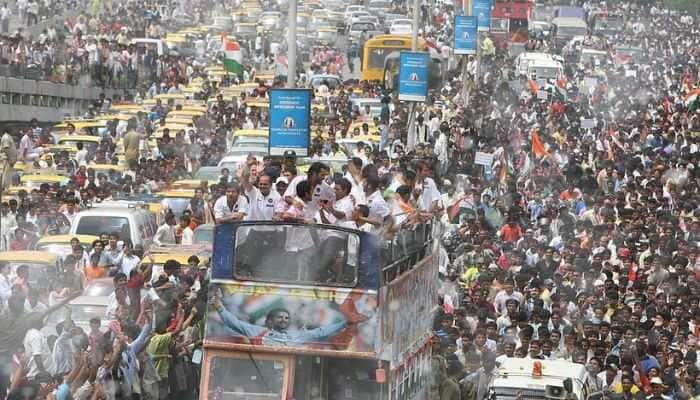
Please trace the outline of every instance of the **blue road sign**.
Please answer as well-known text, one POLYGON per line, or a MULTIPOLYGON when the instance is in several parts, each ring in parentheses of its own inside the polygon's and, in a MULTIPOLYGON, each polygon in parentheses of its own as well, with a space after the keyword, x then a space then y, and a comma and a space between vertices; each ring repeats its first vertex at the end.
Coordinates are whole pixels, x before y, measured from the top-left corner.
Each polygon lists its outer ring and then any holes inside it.
POLYGON ((465 55, 476 54, 477 50, 477 38, 478 32, 477 17, 473 16, 456 15, 455 17, 454 46, 454 54, 459 55, 465 55))
POLYGON ((417 52, 401 52, 400 57, 399 86, 399 100, 406 101, 424 102, 427 98, 428 88, 429 69, 431 61, 429 53, 417 52))
POLYGON ((478 27, 478 31, 489 31, 491 22, 491 7, 492 5, 491 0, 473 0, 472 5, 472 15, 477 17, 478 27))
POLYGON ((292 150, 300 157, 308 156, 310 144, 310 117, 312 93, 310 89, 271 89, 270 94, 269 151, 270 155, 283 155, 285 151, 292 150))

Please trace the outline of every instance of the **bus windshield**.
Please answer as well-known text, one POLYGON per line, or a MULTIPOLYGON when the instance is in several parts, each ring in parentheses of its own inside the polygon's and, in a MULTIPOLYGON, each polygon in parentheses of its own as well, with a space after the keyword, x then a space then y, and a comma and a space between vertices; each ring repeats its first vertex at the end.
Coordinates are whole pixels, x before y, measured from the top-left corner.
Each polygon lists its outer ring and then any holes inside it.
POLYGON ((379 68, 384 69, 386 57, 393 51, 397 50, 393 48, 371 48, 369 52, 369 56, 368 65, 369 68, 379 68))
POLYGON ((557 37, 566 37, 583 36, 587 34, 587 30, 585 27, 571 26, 557 26, 557 37))
POLYGON ((272 399, 281 399, 284 381, 285 363, 276 360, 260 359, 252 355, 247 359, 218 356, 212 357, 208 370, 209 376, 207 389, 209 398, 215 398, 231 400, 272 399), (231 371, 237 371, 233 375, 231 371))
POLYGON ((247 225, 237 228, 235 235, 235 248, 233 260, 234 268, 234 278, 243 280, 350 287, 357 285, 360 244, 359 234, 325 227, 296 225, 247 225))

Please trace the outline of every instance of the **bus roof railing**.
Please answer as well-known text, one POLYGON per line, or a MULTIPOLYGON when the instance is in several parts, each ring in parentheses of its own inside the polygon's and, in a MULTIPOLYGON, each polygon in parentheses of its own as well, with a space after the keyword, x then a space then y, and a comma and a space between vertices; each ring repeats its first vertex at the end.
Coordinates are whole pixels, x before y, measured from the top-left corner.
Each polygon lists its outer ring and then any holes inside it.
POLYGON ((433 229, 435 221, 418 224, 414 229, 400 229, 393 239, 387 241, 387 246, 383 247, 382 254, 382 280, 384 284, 389 283, 414 267, 427 255, 430 254, 430 248, 433 242, 433 229))

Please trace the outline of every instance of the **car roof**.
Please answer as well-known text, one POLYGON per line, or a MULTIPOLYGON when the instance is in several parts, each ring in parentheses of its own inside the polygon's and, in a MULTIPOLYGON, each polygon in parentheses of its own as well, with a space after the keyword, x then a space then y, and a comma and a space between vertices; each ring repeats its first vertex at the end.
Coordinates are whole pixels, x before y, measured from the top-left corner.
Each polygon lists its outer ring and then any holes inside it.
POLYGON ((140 208, 121 207, 116 204, 113 206, 101 206, 80 211, 77 215, 78 217, 85 216, 125 216, 139 214, 146 211, 140 208))
POLYGON ((51 252, 43 251, 25 250, 20 251, 8 251, 0 252, 0 261, 6 261, 4 262, 12 261, 29 262, 54 263, 59 256, 59 255, 51 252))
POLYGON ((110 305, 110 300, 109 296, 80 296, 70 301, 69 305, 76 305, 97 306, 102 306, 106 307, 110 305))
POLYGON ((43 236, 38 240, 36 244, 68 244, 73 238, 77 238, 81 243, 91 243, 95 240, 99 239, 99 236, 92 235, 76 234, 65 234, 63 235, 55 235, 43 236))

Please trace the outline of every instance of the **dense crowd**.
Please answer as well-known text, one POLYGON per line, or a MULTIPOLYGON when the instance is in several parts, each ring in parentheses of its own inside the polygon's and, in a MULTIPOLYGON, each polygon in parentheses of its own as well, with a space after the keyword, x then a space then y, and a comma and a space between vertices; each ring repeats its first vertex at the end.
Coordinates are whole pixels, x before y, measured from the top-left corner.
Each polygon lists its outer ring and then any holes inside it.
MULTIPOLYGON (((700 115, 697 105, 697 28, 690 16, 673 14, 661 6, 642 8, 631 2, 619 6, 627 21, 624 32, 594 45, 610 51, 616 43, 641 47, 647 61, 635 64, 565 64, 565 77, 532 91, 533 83, 517 79, 511 60, 502 48, 481 46, 483 67, 476 68, 474 59, 451 60, 442 88, 431 91, 429 102, 419 105, 414 140, 409 140, 409 108, 392 95, 367 82, 320 88, 324 100, 314 112, 310 166, 304 174, 294 152, 279 158, 250 156, 235 169, 223 168, 215 185, 201 184, 183 214, 166 211, 153 239, 158 246, 189 244, 198 225, 240 220, 281 220, 335 225, 372 232, 384 238, 437 217, 448 230, 442 239, 440 307, 433 340, 431 400, 484 399, 495 367, 510 357, 569 361, 586 365, 588 388, 622 399, 689 399, 700 393, 697 343, 700 338, 700 287, 696 267, 700 229, 697 176, 700 115), (342 146, 340 140, 368 134, 374 127, 383 133, 382 142, 342 146), (352 106, 353 97, 382 98, 380 115, 352 106), (475 164, 477 152, 492 155, 491 165, 475 164), (328 159, 347 159, 342 170, 333 170, 328 159), (536 94, 547 90, 547 101, 536 94)), ((72 399, 195 398, 199 380, 193 354, 201 345, 209 261, 192 257, 186 266, 172 259, 156 272, 148 255, 134 255, 134 246, 117 232, 105 232, 93 243, 74 242, 61 278, 45 289, 29 286, 25 269, 12 272, 0 264, 0 298, 5 315, 0 320, 0 398, 41 398, 72 399), (94 281, 108 277, 114 281, 107 327, 96 318, 85 332, 65 314, 55 326, 46 327, 44 321, 94 281)), ((39 168, 66 171, 71 177, 65 185, 45 184, 37 190, 23 191, 0 208, 0 250, 26 250, 43 236, 66 232, 76 213, 92 203, 162 191, 205 166, 216 166, 228 149, 233 130, 267 127, 267 110, 248 107, 257 98, 266 98, 270 88, 249 65, 243 76, 214 83, 190 59, 141 53, 128 45, 130 35, 159 37, 159 5, 146 3, 117 8, 117 20, 85 15, 68 27, 74 42, 63 52, 76 67, 104 85, 143 76, 142 98, 179 91, 194 76, 206 80, 196 98, 216 98, 207 112, 187 129, 163 133, 154 146, 149 144, 161 120, 181 106, 163 101, 130 120, 80 132, 103 137, 95 150, 60 154, 51 160, 40 156, 39 145, 53 143, 50 133, 38 126, 3 133, 0 146, 6 160, 28 162, 39 168), (218 94, 221 86, 237 80, 259 83, 251 94, 227 99, 218 94), (122 140, 127 172, 95 173, 91 165, 117 163, 117 142, 122 140)), ((422 5, 423 31, 439 50, 450 44, 452 5, 422 5)), ((8 52, 32 61, 43 60, 54 40, 48 32, 41 42, 11 38, 8 52)), ((350 62, 335 51, 318 49, 303 76, 337 71, 350 62)), ((90 113, 109 111, 109 99, 100 99, 90 113)), ((546 51, 544 40, 535 38, 525 46, 546 51)), ((263 39, 248 46, 268 57, 263 39)), ((18 178, 8 173, 2 177, 5 188, 18 178)))
POLYGON ((13 5, 3 4, 0 8, 0 63, 8 76, 76 85, 123 89, 147 88, 154 81, 160 83, 167 80, 168 67, 174 62, 193 64, 192 54, 184 55, 161 44, 161 49, 155 41, 165 39, 166 29, 186 23, 195 26, 202 20, 209 5, 207 1, 189 2, 177 7, 168 1, 128 2, 68 2, 62 5, 61 11, 52 9, 58 4, 36 1, 27 2, 22 0, 13 5), (10 32, 10 22, 14 19, 19 20, 17 29, 10 32), (41 32, 32 28, 39 20, 42 24, 41 32), (35 4, 38 8, 42 4, 39 13, 29 11, 35 4), (55 17, 55 13, 63 12, 65 18, 55 17))

